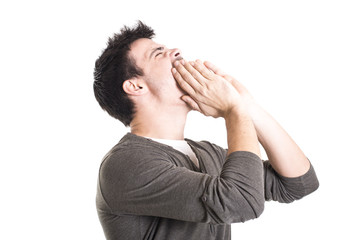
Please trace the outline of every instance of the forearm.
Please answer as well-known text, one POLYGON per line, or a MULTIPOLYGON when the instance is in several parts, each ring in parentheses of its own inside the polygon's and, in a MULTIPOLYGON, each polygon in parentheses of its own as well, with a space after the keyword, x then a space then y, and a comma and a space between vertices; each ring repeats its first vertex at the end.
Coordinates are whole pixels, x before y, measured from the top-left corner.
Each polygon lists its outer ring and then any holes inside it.
POLYGON ((254 153, 260 157, 260 151, 258 142, 255 128, 253 123, 251 117, 246 109, 239 107, 240 108, 235 108, 228 114, 224 117, 226 125, 227 132, 228 150, 228 155, 236 151, 248 151, 254 153))
POLYGON ((227 120, 228 144, 229 152, 239 149, 246 149, 257 152, 256 148, 252 140, 255 135, 263 146, 268 156, 270 163, 277 172, 285 177, 296 177, 304 174, 310 169, 310 163, 302 151, 281 126, 267 113, 259 106, 254 101, 252 97, 244 86, 234 78, 226 74, 209 62, 204 63, 208 69, 212 70, 215 74, 224 78, 236 89, 238 94, 242 96, 242 102, 246 105, 255 128, 255 133, 251 132, 244 134, 243 130, 246 129, 248 131, 252 129, 247 121, 241 123, 238 119, 227 120), (236 124, 232 122, 240 122, 236 124), (243 128, 244 124, 247 128, 243 128))
POLYGON ((306 173, 310 169, 310 164, 307 158, 299 147, 283 128, 279 124, 275 119, 257 104, 253 103, 250 108, 250 114, 254 124, 259 142, 261 143, 265 150, 271 165, 280 175, 287 177, 297 177, 306 173))

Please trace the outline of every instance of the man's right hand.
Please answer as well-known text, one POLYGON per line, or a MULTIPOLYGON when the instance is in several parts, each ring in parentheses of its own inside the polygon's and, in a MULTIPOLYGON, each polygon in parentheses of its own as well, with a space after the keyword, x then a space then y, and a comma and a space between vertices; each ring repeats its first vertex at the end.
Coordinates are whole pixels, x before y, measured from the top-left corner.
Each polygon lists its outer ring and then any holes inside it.
POLYGON ((181 60, 174 63, 174 67, 172 70, 174 76, 180 87, 189 94, 182 96, 182 100, 186 102, 191 108, 200 112, 207 116, 218 117, 225 117, 233 111, 245 111, 246 107, 244 102, 241 96, 232 84, 222 76, 216 74, 208 69, 202 62, 198 60, 194 62, 188 62, 181 60))
POLYGON ((248 151, 260 156, 260 151, 256 131, 247 108, 247 94, 242 95, 239 89, 235 88, 233 82, 218 74, 212 71, 200 61, 192 62, 184 62, 175 62, 175 68, 172 69, 174 77, 182 89, 190 95, 181 96, 183 100, 194 109, 199 111, 207 116, 219 117, 223 117, 226 123, 228 144, 228 155, 236 151, 248 151))

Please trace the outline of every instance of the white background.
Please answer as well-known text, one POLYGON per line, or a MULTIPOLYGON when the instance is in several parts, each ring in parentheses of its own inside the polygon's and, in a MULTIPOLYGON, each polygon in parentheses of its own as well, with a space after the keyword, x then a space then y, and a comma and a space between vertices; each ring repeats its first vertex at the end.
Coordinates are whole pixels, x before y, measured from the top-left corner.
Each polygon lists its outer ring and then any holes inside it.
MULTIPOLYGON (((156 41, 182 50, 185 57, 191 61, 197 58, 210 60, 243 83, 263 107, 277 119, 301 147, 313 163, 320 181, 319 190, 300 201, 291 204, 267 203, 263 215, 258 219, 232 226, 232 239, 359 239, 359 153, 359 130, 360 30, 360 10, 358 1, 321 1, 317 0, 289 1, 120 1, 2 1, 0 5, 1 42, 0 47, 1 160, 0 171, 1 195, 0 199, 1 239, 105 239, 96 213, 95 198, 98 167, 104 154, 129 130, 101 110, 94 98, 92 87, 94 62, 106 45, 107 38, 126 24, 134 25, 138 19, 153 27, 157 34, 156 41)), ((196 113, 190 113, 185 136, 197 140, 206 139, 226 147, 226 133, 222 120, 203 117, 196 113)))

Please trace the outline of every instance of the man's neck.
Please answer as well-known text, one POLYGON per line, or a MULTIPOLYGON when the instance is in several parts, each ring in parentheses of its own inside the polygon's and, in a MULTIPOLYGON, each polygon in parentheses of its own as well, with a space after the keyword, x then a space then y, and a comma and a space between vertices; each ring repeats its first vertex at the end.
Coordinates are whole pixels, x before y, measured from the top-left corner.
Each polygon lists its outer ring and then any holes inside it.
POLYGON ((161 139, 184 140, 184 131, 188 110, 183 108, 157 109, 149 109, 142 111, 137 112, 131 124, 131 133, 140 136, 161 139))

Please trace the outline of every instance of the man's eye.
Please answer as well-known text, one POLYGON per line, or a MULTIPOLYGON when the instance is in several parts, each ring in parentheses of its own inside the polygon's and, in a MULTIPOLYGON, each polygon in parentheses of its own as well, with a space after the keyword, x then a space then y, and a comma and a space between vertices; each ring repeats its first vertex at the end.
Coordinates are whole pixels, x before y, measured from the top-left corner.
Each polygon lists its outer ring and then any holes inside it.
POLYGON ((162 52, 160 52, 156 54, 155 57, 156 57, 162 54, 162 52))

